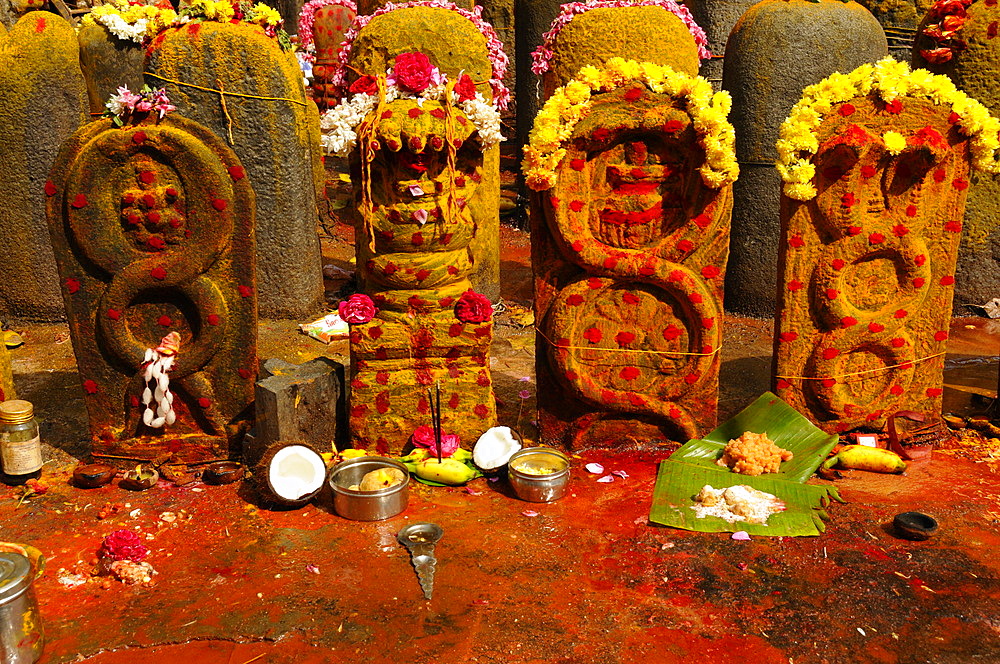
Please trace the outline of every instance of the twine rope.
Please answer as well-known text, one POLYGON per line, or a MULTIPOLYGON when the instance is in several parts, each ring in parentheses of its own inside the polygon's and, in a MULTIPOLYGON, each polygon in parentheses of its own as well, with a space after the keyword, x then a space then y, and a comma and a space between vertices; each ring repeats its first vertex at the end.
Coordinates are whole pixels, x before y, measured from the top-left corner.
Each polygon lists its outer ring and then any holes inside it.
POLYGON ((777 375, 774 377, 788 380, 833 380, 889 371, 894 369, 907 367, 945 355, 947 353, 943 351, 934 354, 913 360, 889 366, 829 376, 816 377, 785 375, 777 375))

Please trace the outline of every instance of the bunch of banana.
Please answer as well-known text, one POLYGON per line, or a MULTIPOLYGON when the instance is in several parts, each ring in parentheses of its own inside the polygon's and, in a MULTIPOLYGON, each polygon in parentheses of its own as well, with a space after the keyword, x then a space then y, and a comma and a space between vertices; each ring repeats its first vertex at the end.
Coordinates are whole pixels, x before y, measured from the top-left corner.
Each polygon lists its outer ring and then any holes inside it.
POLYGON ((413 474, 420 479, 441 484, 455 486, 462 485, 482 475, 471 463, 472 453, 465 449, 460 448, 455 451, 452 456, 443 458, 439 461, 428 449, 418 448, 409 454, 399 459, 408 469, 413 474))
POLYGON ((889 450, 860 445, 848 445, 841 448, 838 453, 825 461, 821 468, 828 471, 836 466, 842 469, 854 469, 882 473, 898 474, 906 471, 907 465, 896 453, 889 450))

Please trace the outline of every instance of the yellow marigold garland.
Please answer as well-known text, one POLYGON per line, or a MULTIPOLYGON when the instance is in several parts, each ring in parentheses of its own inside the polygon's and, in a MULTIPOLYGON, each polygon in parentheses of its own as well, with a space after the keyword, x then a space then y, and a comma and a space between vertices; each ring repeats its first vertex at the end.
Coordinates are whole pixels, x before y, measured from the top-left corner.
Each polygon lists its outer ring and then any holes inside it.
MULTIPOLYGON (((974 169, 992 174, 1000 173, 997 151, 1000 147, 1000 120, 991 116, 985 106, 958 89, 947 76, 935 75, 924 69, 911 70, 907 64, 890 58, 885 58, 876 63, 862 65, 849 74, 835 73, 803 91, 803 97, 793 108, 780 129, 780 137, 776 144, 778 155, 776 166, 784 182, 784 194, 791 198, 805 202, 816 196, 817 191, 812 182, 816 171, 810 160, 819 148, 816 132, 824 117, 835 111, 835 106, 861 96, 876 95, 887 104, 906 96, 929 99, 936 105, 949 105, 958 118, 957 126, 971 141, 974 169)), ((887 131, 882 138, 891 154, 898 154, 905 148, 906 140, 899 132, 887 131)))
POLYGON ((732 97, 726 92, 713 93, 710 83, 703 78, 674 71, 670 67, 616 57, 609 60, 604 70, 589 65, 581 69, 574 79, 556 90, 537 115, 529 137, 529 145, 525 146, 522 166, 527 185, 533 190, 546 191, 556 184, 556 170, 566 153, 563 144, 570 139, 578 122, 588 114, 593 93, 608 92, 639 81, 654 93, 686 98, 686 108, 706 154, 706 160, 699 171, 706 186, 717 188, 735 181, 739 171, 735 156, 735 132, 728 120, 732 97))

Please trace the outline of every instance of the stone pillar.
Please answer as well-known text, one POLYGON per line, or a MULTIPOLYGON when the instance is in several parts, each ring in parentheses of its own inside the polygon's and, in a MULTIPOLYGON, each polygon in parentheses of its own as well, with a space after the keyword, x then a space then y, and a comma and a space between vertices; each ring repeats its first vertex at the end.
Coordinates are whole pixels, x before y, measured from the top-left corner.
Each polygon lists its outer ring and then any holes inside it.
POLYGON ((705 31, 708 38, 708 47, 712 54, 712 58, 703 60, 699 71, 700 75, 710 81, 715 89, 721 88, 722 81, 723 59, 729 34, 734 26, 745 11, 755 4, 756 0, 688 0, 687 4, 697 22, 705 31))
MULTIPOLYGON (((805 161, 789 168, 785 191, 797 199, 783 196, 778 319, 775 342, 775 392, 829 433, 860 428, 882 429, 888 416, 899 410, 915 410, 935 417, 941 414, 943 369, 951 313, 955 267, 970 171, 970 138, 939 89, 929 92, 922 74, 909 79, 910 93, 898 96, 895 83, 881 87, 878 78, 860 70, 853 75, 847 93, 820 99, 815 111, 793 112, 793 118, 820 117, 818 127, 803 130, 801 123, 783 135, 782 153, 805 161), (871 86, 871 94, 861 94, 862 86, 871 86)), ((896 73, 884 64, 907 68, 888 58, 878 69, 896 73)), ((827 89, 845 90, 845 75, 827 89)), ((962 110, 986 113, 981 105, 962 110)))
POLYGON ((304 6, 300 16, 298 33, 300 48, 307 49, 311 46, 314 50, 315 59, 311 87, 313 98, 321 112, 339 102, 340 92, 331 80, 338 65, 337 58, 340 46, 357 13, 354 4, 351 0, 313 0, 304 6))
POLYGON ((59 320, 65 316, 59 295, 58 276, 45 218, 45 196, 43 185, 61 145, 86 119, 87 106, 86 89, 79 62, 79 49, 73 27, 60 16, 47 12, 29 12, 8 32, 0 27, 0 68, 4 73, 0 80, 0 135, 3 141, 0 151, 0 180, 4 186, 0 198, 0 260, 0 315, 42 320, 59 320))
POLYGON ((736 147, 742 175, 734 187, 732 247, 726 285, 726 307, 738 313, 769 317, 775 312, 781 180, 773 167, 778 128, 806 86, 814 84, 835 71, 848 72, 865 62, 873 62, 887 54, 885 35, 877 21, 860 4, 838 0, 763 0, 749 9, 730 33, 724 60, 723 87, 733 95, 733 120, 737 138, 736 147))
MULTIPOLYGON (((700 116, 704 102, 691 102, 680 89, 655 93, 647 81, 634 78, 611 91, 591 94, 589 111, 558 146, 566 152, 556 167, 554 187, 537 186, 531 174, 528 182, 537 189, 532 208, 532 252, 535 281, 535 315, 538 326, 536 368, 540 428, 543 442, 575 449, 590 447, 651 447, 699 436, 715 427, 722 318, 722 285, 725 275, 735 161, 724 93, 713 103, 714 129, 707 130, 700 116), (714 142, 720 147, 706 156, 706 145, 714 142)), ((711 97, 710 83, 698 77, 688 77, 687 87, 711 97)), ((549 102, 563 103, 557 94, 549 102)))
POLYGON ((259 26, 206 21, 164 31, 154 39, 147 56, 148 84, 166 87, 168 95, 184 116, 203 124, 229 143, 243 164, 257 198, 256 242, 259 259, 260 314, 265 317, 304 317, 319 310, 323 295, 316 196, 318 157, 317 117, 310 112, 299 68, 293 56, 281 50, 276 40, 266 36, 259 26), (215 89, 236 94, 221 96, 215 89), (214 90, 200 90, 184 83, 214 90))
MULTIPOLYGON (((372 111, 364 121, 360 148, 352 153, 352 171, 361 219, 355 230, 359 283, 380 309, 373 321, 351 327, 351 432, 355 445, 399 453, 416 426, 431 423, 427 390, 440 383, 443 429, 459 434, 468 446, 497 421, 489 365, 492 324, 488 301, 472 292, 476 267, 489 260, 495 264, 497 248, 498 161, 496 145, 485 148, 475 122, 463 109, 440 100, 401 97, 372 111), (471 306, 478 315, 466 316, 471 306)), ((488 101, 494 98, 489 82, 495 72, 487 51, 487 37, 467 18, 447 8, 411 7, 380 15, 367 24, 351 47, 351 68, 384 84, 385 70, 396 67, 402 54, 422 53, 451 81, 458 81, 462 71, 488 101)), ((348 84, 358 76, 351 72, 348 84)))
POLYGON ((912 44, 920 20, 934 0, 858 0, 859 3, 868 9, 883 27, 887 37, 889 53, 892 57, 903 62, 910 61, 912 44))
POLYGON ((208 128, 173 114, 164 119, 118 128, 108 119, 84 125, 63 147, 45 189, 49 197, 47 210, 73 345, 87 405, 94 454, 149 459, 171 451, 188 463, 233 455, 250 421, 256 374, 256 292, 254 272, 254 196, 245 170, 232 150, 208 128), (177 421, 155 428, 143 424, 146 356, 171 331, 180 334, 180 349, 168 377, 177 421))
POLYGON ((118 87, 123 86, 134 92, 139 91, 144 84, 143 69, 145 49, 136 42, 119 39, 113 35, 103 25, 82 25, 77 34, 80 47, 80 63, 86 82, 88 99, 91 113, 99 114, 104 112, 106 103, 110 96, 116 93, 118 87))
MULTIPOLYGON (((971 5, 964 11, 968 14, 953 38, 966 44, 965 49, 952 51, 944 63, 929 62, 920 52, 940 48, 940 44, 922 34, 915 42, 913 54, 913 67, 923 67, 948 76, 958 88, 986 106, 994 116, 1000 115, 1000 85, 995 76, 1000 63, 1000 10, 997 0, 982 0, 971 5)), ((965 304, 982 304, 1000 295, 1000 183, 993 177, 973 174, 965 211, 964 228, 957 266, 954 305, 956 314, 969 314, 965 304)), ((920 31, 947 18, 932 11, 921 24, 920 31)))

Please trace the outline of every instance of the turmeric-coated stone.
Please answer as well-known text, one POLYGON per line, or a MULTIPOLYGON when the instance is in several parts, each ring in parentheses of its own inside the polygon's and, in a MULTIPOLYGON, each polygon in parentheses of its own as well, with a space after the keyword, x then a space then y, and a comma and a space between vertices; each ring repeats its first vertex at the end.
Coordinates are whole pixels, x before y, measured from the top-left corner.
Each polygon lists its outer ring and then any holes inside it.
POLYGON ((269 317, 303 317, 318 310, 323 295, 316 195, 318 158, 316 116, 309 112, 301 72, 292 54, 283 52, 276 41, 255 24, 206 22, 192 23, 160 33, 149 47, 147 60, 148 84, 165 87, 172 102, 184 116, 203 124, 229 143, 243 164, 257 198, 257 242, 261 316, 269 317))
POLYGON ((555 92, 537 118, 524 164, 529 186, 535 189, 532 208, 532 260, 535 277, 535 316, 538 326, 536 361, 540 433, 544 443, 576 449, 590 447, 653 447, 698 436, 713 428, 716 421, 719 358, 722 336, 722 289, 729 243, 729 221, 736 168, 726 92, 713 97, 709 82, 651 64, 612 59, 600 74, 584 75, 555 92))
POLYGON ((16 393, 14 388, 9 351, 4 343, 0 342, 0 402, 16 398, 16 393))
POLYGON ((143 83, 143 69, 145 50, 140 44, 133 41, 120 39, 109 32, 102 24, 86 24, 80 26, 77 35, 80 47, 80 63, 86 82, 90 113, 99 114, 104 112, 106 102, 123 85, 133 92, 141 90, 143 83))
POLYGON ((223 140, 205 127, 173 114, 158 122, 151 118, 118 129, 109 119, 84 125, 64 146, 46 188, 50 228, 59 266, 63 296, 88 413, 94 454, 149 459, 170 451, 186 462, 223 458, 233 454, 252 418, 256 357, 257 310, 254 271, 254 196, 244 167, 223 140))
MULTIPOLYGON (((937 2, 922 23, 913 51, 913 65, 946 75, 964 92, 983 104, 995 115, 1000 115, 1000 82, 997 78, 997 71, 1000 66, 1000 4, 995 0, 982 0, 965 7, 968 2, 952 3, 937 2)), ((983 304, 1000 295, 1000 183, 994 178, 973 174, 965 211, 964 227, 955 277, 955 314, 968 314, 967 304, 983 304)))
POLYGON ((9 33, 0 27, 0 142, 0 180, 3 184, 0 207, 0 316, 59 321, 64 315, 59 295, 58 276, 45 218, 45 194, 43 186, 61 145, 85 120, 87 111, 86 90, 79 62, 79 51, 73 27, 60 16, 47 12, 30 12, 21 17, 9 33))
POLYGON ((345 84, 351 95, 327 114, 329 137, 339 155, 349 151, 360 219, 355 228, 359 284, 375 305, 368 315, 356 318, 351 303, 342 315, 351 323, 351 434, 356 446, 399 453, 417 426, 432 424, 428 388, 436 395, 440 387, 442 428, 470 446, 497 421, 489 360, 493 313, 489 298, 473 290, 484 275, 482 264, 496 266, 498 242, 497 228, 499 112, 505 58, 499 41, 477 13, 442 7, 404 6, 365 20, 351 45, 345 84))
POLYGON ((939 417, 942 403, 942 375, 950 323, 955 267, 971 164, 994 174, 1000 170, 996 160, 998 122, 982 105, 957 93, 948 78, 917 71, 911 74, 906 65, 888 57, 873 67, 869 64, 848 75, 837 74, 809 89, 783 126, 778 147, 784 179, 778 318, 775 341, 775 387, 778 395, 830 433, 860 428, 883 429, 887 417, 903 409, 939 417))
POLYGON ((770 316, 774 314, 780 215, 780 179, 773 166, 779 126, 806 87, 837 71, 847 72, 866 62, 874 62, 888 53, 883 28, 865 8, 855 2, 836 0, 762 0, 747 11, 732 30, 726 48, 723 71, 723 88, 732 94, 737 155, 742 173, 734 188, 733 232, 726 292, 726 308, 745 314, 770 316))

